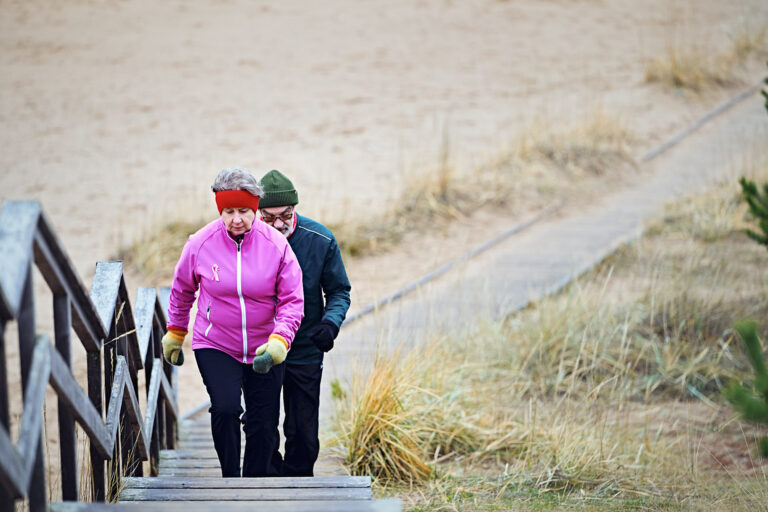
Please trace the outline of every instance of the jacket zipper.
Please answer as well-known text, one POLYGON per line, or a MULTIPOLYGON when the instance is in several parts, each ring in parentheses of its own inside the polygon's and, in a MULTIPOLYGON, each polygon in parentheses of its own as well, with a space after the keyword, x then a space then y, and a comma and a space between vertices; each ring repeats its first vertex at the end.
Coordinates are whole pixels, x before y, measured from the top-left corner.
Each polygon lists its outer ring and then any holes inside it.
POLYGON ((208 322, 209 320, 209 325, 205 331, 204 335, 207 337, 212 327, 212 323, 210 319, 211 306, 209 305, 207 309, 206 318, 208 322))
POLYGON ((247 363, 247 341, 246 318, 246 313, 245 304, 242 292, 242 285, 241 281, 242 279, 241 256, 241 240, 237 244, 237 288, 241 310, 242 327, 243 347, 243 363, 247 363))

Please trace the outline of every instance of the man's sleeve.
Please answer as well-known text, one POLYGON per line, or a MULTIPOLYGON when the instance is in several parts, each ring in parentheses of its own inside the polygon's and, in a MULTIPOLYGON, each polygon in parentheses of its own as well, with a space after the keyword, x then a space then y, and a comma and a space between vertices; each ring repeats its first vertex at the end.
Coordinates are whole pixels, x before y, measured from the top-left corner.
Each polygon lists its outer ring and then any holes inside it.
POLYGON ((349 282, 338 245, 335 239, 332 239, 328 249, 323 267, 321 279, 321 284, 325 297, 326 304, 322 320, 329 321, 340 328, 345 318, 350 305, 350 294, 351 286, 349 282))
POLYGON ((290 345, 301 323, 304 313, 304 301, 302 281, 302 272, 296 257, 289 244, 285 243, 281 264, 278 273, 276 285, 277 302, 274 328, 273 333, 281 335, 290 345))

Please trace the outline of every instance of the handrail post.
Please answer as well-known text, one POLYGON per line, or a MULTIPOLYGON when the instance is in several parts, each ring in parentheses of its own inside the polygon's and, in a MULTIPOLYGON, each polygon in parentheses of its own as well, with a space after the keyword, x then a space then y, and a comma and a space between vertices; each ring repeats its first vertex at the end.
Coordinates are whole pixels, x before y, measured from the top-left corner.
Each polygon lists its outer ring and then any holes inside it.
MULTIPOLYGON (((111 400, 111 392, 114 380, 114 374, 117 362, 116 339, 118 335, 113 317, 110 322, 107 340, 103 343, 104 373, 104 402, 105 411, 109 411, 111 400)), ((111 461, 107 464, 108 470, 106 483, 108 491, 105 498, 114 497, 117 483, 119 479, 120 453, 120 435, 118 434, 114 444, 111 461)))
MULTIPOLYGON (((74 419, 60 397, 58 401, 59 439, 61 462, 61 482, 62 500, 67 501, 78 501, 77 440, 74 419)), ((55 294, 53 300, 55 345, 60 355, 71 371, 72 367, 71 354, 71 306, 69 297, 65 294, 55 294)))
MULTIPOLYGON (((10 432, 9 408, 8 395, 8 385, 6 365, 5 346, 5 339, 4 335, 6 326, 6 320, 0 313, 0 424, 6 431, 10 432)), ((4 487, 0 485, 0 510, 13 510, 13 500, 4 487)))
MULTIPOLYGON (((23 293, 17 317, 18 326, 21 370, 22 384, 22 396, 26 397, 29 384, 34 349, 36 341, 36 335, 32 271, 31 261, 27 266, 23 293)), ((44 512, 47 508, 47 501, 43 453, 42 427, 37 435, 41 436, 41 441, 37 445, 34 456, 35 460, 31 479, 27 493, 29 500, 29 507, 31 512, 44 512)))
MULTIPOLYGON (((156 476, 159 468, 160 434, 163 430, 164 407, 156 407, 155 418, 151 433, 150 455, 149 459, 150 465, 150 475, 156 476)), ((155 347, 155 341, 158 329, 156 320, 157 316, 153 311, 149 340, 145 362, 145 373, 146 379, 150 379, 154 369, 155 347)), ((149 384, 146 387, 146 396, 149 397, 149 384)))
MULTIPOLYGON (((101 357, 99 352, 87 352, 88 394, 92 403, 102 418, 104 409, 102 401, 102 378, 101 357)), ((104 502, 106 497, 104 459, 95 447, 91 443, 90 450, 92 491, 92 501, 97 502, 104 502)))

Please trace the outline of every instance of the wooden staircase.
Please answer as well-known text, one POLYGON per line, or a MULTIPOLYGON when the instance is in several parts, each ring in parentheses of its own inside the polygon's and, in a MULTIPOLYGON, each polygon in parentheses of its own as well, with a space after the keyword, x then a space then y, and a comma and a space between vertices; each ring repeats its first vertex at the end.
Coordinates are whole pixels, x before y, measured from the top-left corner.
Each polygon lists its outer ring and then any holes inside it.
POLYGON ((372 500, 370 477, 341 476, 342 471, 339 462, 323 456, 317 463, 315 477, 251 478, 222 478, 219 463, 213 445, 208 414, 201 414, 199 418, 185 420, 179 423, 178 449, 160 451, 158 477, 124 477, 118 505, 75 503, 52 504, 52 510, 62 512, 107 510, 117 508, 190 512, 195 511, 249 510, 314 512, 322 511, 396 512, 402 510, 398 500, 372 500))

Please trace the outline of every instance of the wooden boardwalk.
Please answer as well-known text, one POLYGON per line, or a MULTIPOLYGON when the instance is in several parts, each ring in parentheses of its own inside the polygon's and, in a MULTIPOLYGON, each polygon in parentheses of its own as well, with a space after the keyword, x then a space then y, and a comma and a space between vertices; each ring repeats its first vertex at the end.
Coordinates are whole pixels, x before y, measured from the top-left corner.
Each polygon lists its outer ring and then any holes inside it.
MULTIPOLYGON (((187 511, 220 509, 224 503, 227 510, 314 511, 359 511, 394 512, 402 509, 398 500, 372 500, 370 477, 354 477, 341 475, 341 465, 330 459, 322 459, 316 469, 316 477, 259 478, 222 478, 219 463, 213 445, 210 428, 210 420, 208 414, 199 414, 197 418, 180 421, 177 450, 161 450, 157 477, 132 477, 124 478, 118 507, 187 511)), ((53 510, 60 511, 108 509, 111 505, 75 503, 62 503, 51 506, 53 510)))

